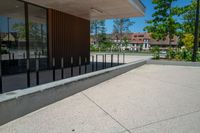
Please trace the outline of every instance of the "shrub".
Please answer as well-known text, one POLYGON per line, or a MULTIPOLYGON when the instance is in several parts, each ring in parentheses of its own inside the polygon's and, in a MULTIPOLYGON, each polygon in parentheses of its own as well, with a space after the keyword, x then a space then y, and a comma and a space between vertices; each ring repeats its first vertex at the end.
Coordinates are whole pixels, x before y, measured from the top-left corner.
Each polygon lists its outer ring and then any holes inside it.
POLYGON ((181 61, 182 59, 182 54, 180 50, 177 50, 175 55, 175 59, 178 61, 181 61))
POLYGON ((197 61, 200 62, 200 49, 197 54, 197 61))
POLYGON ((191 34, 184 34, 183 40, 182 41, 184 45, 187 50, 191 50, 193 48, 194 44, 194 36, 191 34))
POLYGON ((156 59, 160 59, 160 48, 157 46, 156 46, 152 48, 153 58, 156 59))
POLYGON ((177 49, 177 51, 175 53, 175 59, 178 61, 184 60, 185 61, 191 61, 192 59, 192 52, 191 51, 186 49, 187 48, 183 48, 181 49, 177 49))
POLYGON ((9 54, 9 51, 4 49, 1 49, 1 53, 2 55, 5 54, 9 54))
POLYGON ((166 54, 167 59, 171 59, 170 60, 175 58, 176 53, 173 48, 170 47, 167 51, 167 56, 166 54))
POLYGON ((90 51, 96 52, 97 50, 98 52, 98 48, 94 45, 90 45, 90 51))
POLYGON ((107 41, 100 43, 100 47, 102 51, 107 51, 111 50, 113 44, 111 43, 113 42, 107 41))
POLYGON ((191 51, 186 49, 187 48, 182 48, 181 51, 181 58, 186 61, 191 61, 192 59, 192 55, 191 51))

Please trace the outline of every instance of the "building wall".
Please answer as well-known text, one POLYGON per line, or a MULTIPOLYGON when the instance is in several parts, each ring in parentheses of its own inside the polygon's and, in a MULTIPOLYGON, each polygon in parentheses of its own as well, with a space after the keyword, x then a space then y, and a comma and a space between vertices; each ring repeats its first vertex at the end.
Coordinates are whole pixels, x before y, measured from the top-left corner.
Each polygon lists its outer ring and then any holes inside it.
POLYGON ((60 60, 62 57, 66 59, 65 62, 69 63, 70 61, 70 57, 73 56, 74 60, 75 63, 79 63, 78 62, 79 55, 80 56, 84 57, 82 59, 83 61, 86 56, 89 62, 90 50, 90 21, 58 11, 51 9, 49 9, 48 14, 48 20, 49 28, 48 26, 49 34, 49 54, 50 64, 52 61, 53 56, 56 60, 57 64, 59 64, 60 60))

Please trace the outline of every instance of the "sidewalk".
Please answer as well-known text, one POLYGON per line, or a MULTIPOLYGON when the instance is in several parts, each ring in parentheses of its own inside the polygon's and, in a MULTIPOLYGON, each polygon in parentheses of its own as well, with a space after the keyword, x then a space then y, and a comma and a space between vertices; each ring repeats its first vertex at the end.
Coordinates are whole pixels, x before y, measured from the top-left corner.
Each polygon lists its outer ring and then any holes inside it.
POLYGON ((170 66, 154 65, 144 65, 144 66, 107 81, 89 89, 58 102, 41 109, 0 127, 0 133, 131 133, 199 133, 200 131, 200 67, 194 67, 170 66))

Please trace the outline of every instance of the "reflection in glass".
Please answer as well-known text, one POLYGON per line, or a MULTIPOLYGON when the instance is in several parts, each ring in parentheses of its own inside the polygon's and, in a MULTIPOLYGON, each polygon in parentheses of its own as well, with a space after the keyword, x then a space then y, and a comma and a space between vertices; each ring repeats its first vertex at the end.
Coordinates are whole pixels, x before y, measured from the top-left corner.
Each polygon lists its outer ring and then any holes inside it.
POLYGON ((6 0, 0 4, 0 31, 1 39, 2 45, 1 43, 2 51, 2 60, 20 59, 24 58, 24 56, 26 53, 26 47, 25 30, 25 26, 24 9, 24 5, 23 3, 16 0, 6 0))
POLYGON ((46 15, 47 17, 46 9, 41 8, 36 6, 30 5, 28 6, 29 20, 29 34, 30 52, 30 58, 38 58, 38 57, 42 58, 46 58, 47 56, 47 24, 46 19, 47 21, 46 15))
POLYGON ((48 65, 47 64, 48 61, 47 56, 47 10, 43 8, 35 6, 35 5, 28 4, 28 12, 27 10, 28 17, 29 27, 26 28, 25 23, 26 22, 25 15, 25 3, 17 0, 6 0, 0 3, 0 36, 1 42, 2 66, 2 71, 3 75, 20 73, 22 72, 26 72, 26 66, 27 50, 27 42, 29 39, 29 51, 31 60, 30 61, 30 67, 31 71, 35 71, 35 58, 40 58, 40 68, 42 69, 46 69, 48 65), (29 37, 27 40, 26 36, 26 32, 28 28, 29 30, 29 37))

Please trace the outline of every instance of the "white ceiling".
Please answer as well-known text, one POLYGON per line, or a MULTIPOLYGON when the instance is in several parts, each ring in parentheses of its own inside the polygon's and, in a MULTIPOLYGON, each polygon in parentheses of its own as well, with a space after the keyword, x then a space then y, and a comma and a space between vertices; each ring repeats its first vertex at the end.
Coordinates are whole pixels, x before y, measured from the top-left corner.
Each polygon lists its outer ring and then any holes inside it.
POLYGON ((43 6, 49 8, 55 9, 66 13, 80 17, 86 19, 90 20, 101 19, 122 18, 126 18, 130 17, 143 16, 144 14, 145 7, 143 5, 140 1, 141 0, 23 0, 25 1, 43 6))

